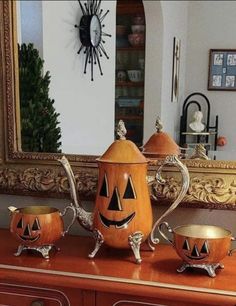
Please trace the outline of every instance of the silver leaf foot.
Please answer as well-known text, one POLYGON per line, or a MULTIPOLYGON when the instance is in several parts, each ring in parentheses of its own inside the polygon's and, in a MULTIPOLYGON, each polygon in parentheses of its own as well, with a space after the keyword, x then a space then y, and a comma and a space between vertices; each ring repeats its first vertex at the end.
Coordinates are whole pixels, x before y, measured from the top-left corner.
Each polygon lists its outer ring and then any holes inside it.
POLYGON ((93 236, 95 240, 95 247, 93 251, 87 256, 90 258, 94 258, 94 257, 100 248, 104 241, 104 240, 103 236, 99 230, 95 229, 93 231, 93 236))
POLYGON ((25 248, 23 245, 19 245, 17 250, 16 253, 13 254, 16 256, 20 256, 22 252, 25 248))
POLYGON ((140 246, 142 242, 143 236, 142 232, 135 232, 135 233, 129 236, 128 239, 129 244, 133 252, 135 257, 136 263, 140 264, 142 260, 140 254, 140 246))
POLYGON ((206 270, 209 276, 214 277, 216 276, 215 270, 218 268, 224 269, 224 265, 219 263, 213 264, 193 264, 183 263, 181 267, 177 269, 177 272, 182 272, 187 268, 198 268, 206 270))
POLYGON ((20 256, 22 252, 22 251, 27 250, 31 250, 39 252, 45 259, 49 259, 49 252, 54 248, 58 251, 59 251, 59 247, 58 249, 55 245, 48 245, 36 247, 32 247, 21 245, 19 245, 19 246, 16 253, 13 255, 18 256, 20 256))
POLYGON ((47 246, 43 246, 35 248, 35 250, 39 252, 45 259, 49 259, 49 252, 52 251, 50 250, 54 248, 57 249, 54 245, 45 245, 47 246))

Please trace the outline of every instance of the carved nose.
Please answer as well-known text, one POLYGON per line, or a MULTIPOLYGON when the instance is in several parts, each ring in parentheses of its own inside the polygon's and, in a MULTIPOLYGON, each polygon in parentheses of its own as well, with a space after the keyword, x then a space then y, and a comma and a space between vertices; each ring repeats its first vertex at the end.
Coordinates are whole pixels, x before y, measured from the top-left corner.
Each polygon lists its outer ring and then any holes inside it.
POLYGON ((121 206, 119 193, 117 187, 115 187, 115 188, 112 195, 108 208, 108 210, 118 211, 122 211, 122 207, 121 206))
POLYGON ((198 249, 196 245, 194 245, 191 255, 191 256, 195 257, 199 257, 200 255, 198 249))
POLYGON ((30 234, 30 229, 29 224, 28 224, 25 229, 24 232, 24 236, 30 236, 31 232, 30 234))

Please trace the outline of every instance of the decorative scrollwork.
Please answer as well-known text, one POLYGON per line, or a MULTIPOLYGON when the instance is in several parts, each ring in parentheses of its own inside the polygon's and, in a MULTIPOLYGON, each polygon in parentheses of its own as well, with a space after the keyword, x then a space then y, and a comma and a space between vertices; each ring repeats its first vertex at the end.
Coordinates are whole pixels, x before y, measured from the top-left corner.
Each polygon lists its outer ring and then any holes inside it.
MULTIPOLYGON (((198 176, 191 176, 190 181, 190 185, 188 191, 183 200, 183 203, 187 206, 191 207, 192 206, 196 207, 196 203, 198 207, 211 208, 232 209, 236 209, 236 180, 232 177, 228 180, 219 176, 220 177, 212 176, 207 176, 207 177, 196 175, 198 176)), ((178 179, 174 177, 166 177, 165 180, 165 186, 157 183, 152 184, 152 191, 157 199, 161 202, 168 201, 173 201, 177 196, 179 192, 180 188, 180 183, 178 179)))
MULTIPOLYGON (((56 172, 55 170, 49 169, 30 168, 24 169, 17 169, 5 168, 0 170, 0 190, 5 193, 14 194, 20 192, 25 194, 42 195, 43 191, 45 196, 54 196, 52 195, 58 196, 58 193, 61 197, 65 197, 69 192, 69 186, 67 178, 63 172, 63 171, 56 172)), ((87 198, 94 199, 96 192, 97 180, 97 176, 93 173, 81 171, 75 174, 75 178, 76 176, 77 189, 82 199, 83 198, 87 198)))

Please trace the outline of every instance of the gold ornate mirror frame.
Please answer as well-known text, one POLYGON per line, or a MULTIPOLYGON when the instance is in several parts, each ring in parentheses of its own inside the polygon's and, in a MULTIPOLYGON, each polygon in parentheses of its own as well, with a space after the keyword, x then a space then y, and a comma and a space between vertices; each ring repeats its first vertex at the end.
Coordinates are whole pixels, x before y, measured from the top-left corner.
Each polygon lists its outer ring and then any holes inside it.
MULTIPOLYGON (((19 115, 18 98, 16 57, 15 20, 14 1, 0 1, 0 41, 1 45, 0 50, 0 109, 1 113, 0 148, 0 192, 9 194, 30 195, 46 197, 68 197, 68 186, 67 179, 63 170, 57 161, 61 154, 45 153, 38 153, 22 152, 18 144, 19 134, 18 123, 19 115)), ((186 160, 185 163, 189 170, 191 179, 189 190, 182 205, 189 207, 196 207, 218 209, 236 209, 236 162, 196 160, 186 160)), ((94 199, 96 192, 98 170, 95 156, 75 155, 67 155, 70 162, 76 175, 77 181, 77 188, 82 199, 94 199)), ((166 203, 173 199, 177 194, 180 187, 178 173, 172 168, 165 168, 166 182, 165 186, 154 184, 152 190, 159 200, 158 203, 166 203)), ((154 165, 149 168, 149 175, 154 174, 155 167, 154 165)), ((161 159, 156 163, 161 165, 161 159)))

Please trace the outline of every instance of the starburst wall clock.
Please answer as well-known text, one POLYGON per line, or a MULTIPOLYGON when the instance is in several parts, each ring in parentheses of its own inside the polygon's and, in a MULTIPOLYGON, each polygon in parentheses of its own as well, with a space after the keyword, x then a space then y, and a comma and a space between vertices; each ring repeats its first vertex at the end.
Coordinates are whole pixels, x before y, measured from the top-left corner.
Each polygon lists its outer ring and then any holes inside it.
POLYGON ((111 37, 111 35, 104 32, 103 31, 104 26, 103 22, 106 16, 109 12, 109 9, 105 12, 101 8, 101 4, 102 0, 89 0, 82 4, 81 0, 78 0, 83 16, 81 17, 79 25, 74 26, 79 29, 79 34, 81 45, 77 53, 79 54, 83 53, 85 55, 84 70, 85 75, 87 71, 87 66, 90 65, 91 71, 91 81, 93 81, 94 67, 96 64, 99 68, 100 74, 103 75, 100 58, 104 56, 108 59, 110 59, 106 52, 104 45, 105 42, 104 37, 111 37))

